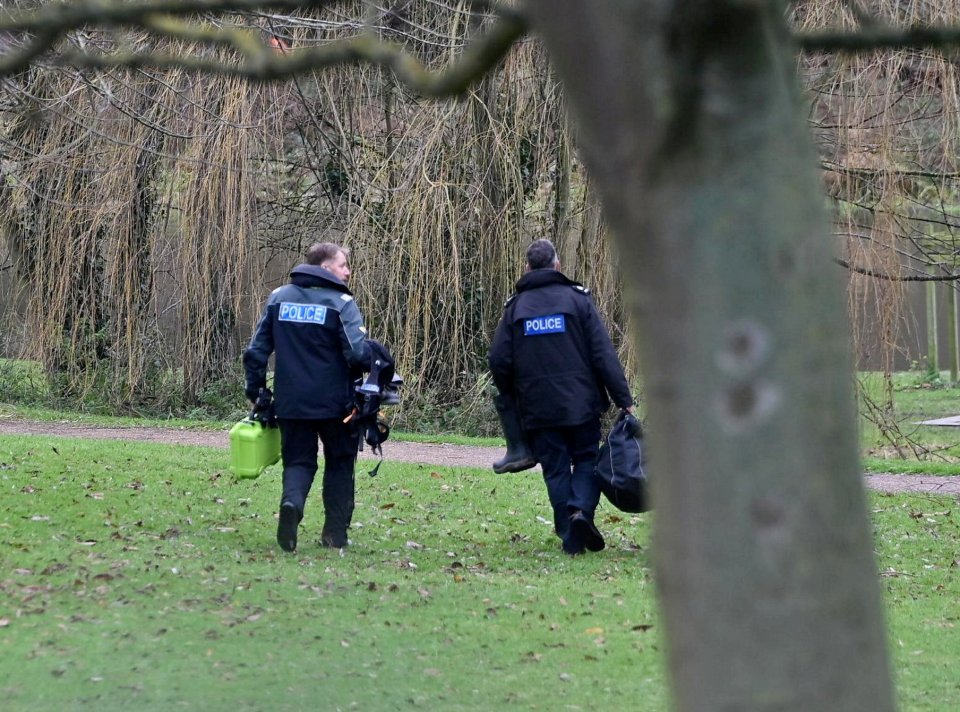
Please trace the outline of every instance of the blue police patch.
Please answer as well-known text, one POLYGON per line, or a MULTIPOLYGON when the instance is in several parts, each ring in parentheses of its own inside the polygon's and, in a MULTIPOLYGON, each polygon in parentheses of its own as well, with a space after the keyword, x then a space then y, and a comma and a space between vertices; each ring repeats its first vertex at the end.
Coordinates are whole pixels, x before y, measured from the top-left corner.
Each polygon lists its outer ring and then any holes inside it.
POLYGON ((326 320, 327 307, 314 304, 301 304, 295 303, 281 302, 279 312, 279 321, 284 321, 300 323, 324 324, 326 320))
POLYGON ((566 331, 565 324, 565 314, 560 314, 548 315, 524 319, 523 322, 524 336, 551 334, 554 333, 563 333, 566 331))

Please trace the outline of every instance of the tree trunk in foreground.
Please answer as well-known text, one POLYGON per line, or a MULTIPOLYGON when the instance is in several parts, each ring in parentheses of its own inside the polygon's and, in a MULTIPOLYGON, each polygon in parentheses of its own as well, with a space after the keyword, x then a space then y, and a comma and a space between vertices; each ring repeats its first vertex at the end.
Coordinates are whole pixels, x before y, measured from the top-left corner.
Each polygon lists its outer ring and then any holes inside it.
POLYGON ((647 393, 655 509, 655 560, 665 624, 674 699, 679 710, 881 711, 894 709, 880 596, 858 459, 851 354, 839 271, 831 266, 828 227, 780 2, 733 0, 678 0, 653 3, 640 0, 527 0, 535 25, 551 51, 579 124, 582 154, 600 188, 608 221, 617 239, 629 305, 635 317, 647 393))

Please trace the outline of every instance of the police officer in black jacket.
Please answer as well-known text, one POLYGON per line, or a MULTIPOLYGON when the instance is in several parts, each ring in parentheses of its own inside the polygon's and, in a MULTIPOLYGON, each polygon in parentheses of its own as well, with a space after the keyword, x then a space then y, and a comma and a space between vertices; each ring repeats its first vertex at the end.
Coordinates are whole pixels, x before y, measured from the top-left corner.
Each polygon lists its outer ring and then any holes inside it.
POLYGON ((608 395, 619 408, 633 411, 633 401, 625 375, 605 327, 587 289, 562 274, 555 248, 549 240, 536 240, 526 250, 526 272, 516 285, 516 293, 507 301, 489 352, 489 363, 497 389, 516 400, 527 439, 542 469, 553 511, 556 534, 561 538, 564 552, 573 555, 604 549, 605 542, 592 519, 601 494, 593 474, 601 438, 599 417, 610 406, 608 395))
POLYGON ((322 545, 339 548, 347 545, 347 534, 354 508, 354 470, 360 434, 343 421, 355 405, 354 375, 369 363, 370 351, 362 316, 346 284, 350 275, 347 249, 332 243, 318 243, 307 249, 306 262, 292 269, 290 282, 274 291, 268 299, 252 339, 243 356, 246 379, 245 394, 252 402, 266 385, 266 370, 271 353, 275 353, 274 402, 281 434, 283 469, 283 484, 276 541, 284 551, 296 550, 297 531, 318 466, 318 436, 323 445, 324 465, 322 492, 325 515, 321 540, 322 545))

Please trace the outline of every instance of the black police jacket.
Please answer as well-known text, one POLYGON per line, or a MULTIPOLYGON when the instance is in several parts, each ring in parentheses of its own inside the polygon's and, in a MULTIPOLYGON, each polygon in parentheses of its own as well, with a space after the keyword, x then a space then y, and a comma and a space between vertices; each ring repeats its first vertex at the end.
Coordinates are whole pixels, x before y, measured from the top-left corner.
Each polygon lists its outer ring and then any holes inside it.
POLYGON ((516 292, 506 303, 489 352, 489 364, 497 389, 516 398, 524 429, 578 425, 597 417, 609 407, 610 399, 622 409, 634 404, 625 375, 606 329, 587 289, 552 268, 529 271, 516 284, 516 292))
POLYGON ((355 403, 354 377, 358 371, 369 367, 370 351, 361 314, 348 288, 332 273, 317 266, 302 264, 292 270, 290 283, 273 291, 267 301, 250 343, 243 354, 246 382, 245 392, 248 398, 255 397, 258 390, 266 385, 266 373, 270 353, 276 353, 273 391, 277 417, 296 419, 321 419, 345 416, 355 403))

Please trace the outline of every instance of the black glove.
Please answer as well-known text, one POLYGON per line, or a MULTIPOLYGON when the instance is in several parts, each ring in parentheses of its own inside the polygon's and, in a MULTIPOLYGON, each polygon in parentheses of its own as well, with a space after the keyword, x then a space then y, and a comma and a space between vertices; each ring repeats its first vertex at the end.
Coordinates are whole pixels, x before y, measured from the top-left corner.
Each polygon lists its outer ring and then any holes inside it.
POLYGON ((254 411, 264 411, 270 408, 272 404, 272 391, 268 388, 259 388, 254 398, 249 399, 254 402, 254 411))
POLYGON ((271 390, 267 388, 261 388, 258 392, 250 415, 253 419, 257 420, 270 427, 276 425, 276 417, 273 405, 273 399, 271 390))

